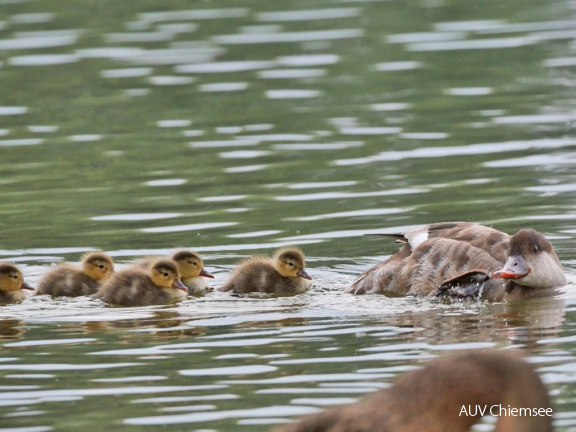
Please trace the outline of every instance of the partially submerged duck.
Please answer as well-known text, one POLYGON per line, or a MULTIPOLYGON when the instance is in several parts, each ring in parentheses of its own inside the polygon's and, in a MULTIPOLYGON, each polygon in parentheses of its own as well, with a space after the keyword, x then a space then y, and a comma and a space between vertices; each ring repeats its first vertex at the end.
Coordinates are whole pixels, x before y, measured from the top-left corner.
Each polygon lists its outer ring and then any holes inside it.
MULTIPOLYGON (((200 255, 196 252, 188 250, 180 250, 175 252, 168 258, 176 263, 182 282, 188 289, 188 294, 200 294, 208 288, 207 278, 214 279, 214 276, 205 269, 203 260, 200 255)), ((158 258, 152 257, 137 261, 135 264, 143 268, 149 268, 158 258)))
POLYGON ((304 417, 300 422, 276 428, 274 432, 457 432, 468 431, 482 416, 481 410, 485 409, 485 414, 498 416, 494 430, 501 432, 552 432, 552 410, 546 389, 532 366, 515 356, 498 352, 473 352, 436 359, 422 369, 403 374, 390 388, 381 390, 357 403, 338 407, 325 412, 304 417))
POLYGON ((234 270, 228 281, 218 291, 228 291, 239 293, 259 292, 281 294, 303 293, 310 285, 311 278, 305 270, 305 260, 303 252, 299 249, 294 247, 286 247, 278 250, 272 258, 256 256, 247 259, 239 263, 238 267, 234 270))
POLYGON ((182 284, 176 264, 170 260, 162 259, 157 261, 147 269, 138 266, 134 266, 116 273, 104 283, 93 297, 102 300, 111 305, 130 306, 141 306, 176 303, 187 298, 188 288, 182 284))
POLYGON ((101 252, 91 252, 84 256, 80 267, 67 263, 62 263, 43 277, 38 285, 37 295, 48 294, 54 296, 64 296, 73 297, 85 295, 91 295, 96 293, 101 283, 110 276, 114 269, 114 264, 112 258, 106 254, 101 252))
POLYGON ((387 235, 403 245, 399 252, 360 275, 347 292, 355 294, 378 293, 397 295, 446 295, 454 297, 479 297, 490 301, 518 300, 539 295, 568 283, 562 265, 551 244, 541 233, 529 228, 522 229, 512 236, 492 228, 477 224, 460 222, 419 226, 401 234, 387 235))
POLYGON ((24 290, 35 290, 25 282, 21 271, 14 265, 6 263, 0 263, 0 304, 17 303, 22 301, 27 297, 23 291, 24 290))

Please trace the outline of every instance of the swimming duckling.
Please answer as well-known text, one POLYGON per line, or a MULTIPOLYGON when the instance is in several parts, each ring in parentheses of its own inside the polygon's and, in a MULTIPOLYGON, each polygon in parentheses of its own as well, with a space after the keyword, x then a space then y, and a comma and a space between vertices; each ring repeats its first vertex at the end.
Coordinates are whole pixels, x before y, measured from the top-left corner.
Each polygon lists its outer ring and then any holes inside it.
POLYGON ((0 263, 0 304, 16 303, 23 301, 26 297, 25 293, 21 290, 35 290, 24 281, 21 271, 14 265, 6 263, 0 263))
POLYGON ((237 293, 262 292, 279 294, 302 293, 309 287, 311 278, 305 270, 305 259, 301 250, 294 247, 286 247, 278 250, 272 259, 265 257, 255 256, 242 261, 219 291, 231 291, 237 293))
POLYGON ((356 403, 335 408, 325 412, 304 417, 300 422, 276 428, 275 432, 442 432, 467 432, 482 416, 481 410, 485 410, 485 414, 498 416, 494 430, 501 432, 552 432, 552 410, 546 389, 532 366, 522 360, 511 355, 498 352, 473 352, 436 359, 422 369, 407 373, 399 377, 392 387, 380 391, 356 403))
POLYGON ((143 306, 159 304, 170 304, 184 300, 187 296, 187 287, 182 284, 176 264, 170 260, 162 259, 155 262, 149 269, 145 269, 140 266, 134 266, 116 273, 104 283, 93 297, 102 300, 112 305, 131 306, 143 306))
MULTIPOLYGON (((172 254, 169 258, 177 264, 182 283, 188 287, 189 294, 200 294, 209 286, 204 278, 209 278, 214 279, 214 276, 205 269, 203 261, 199 254, 195 252, 187 250, 181 250, 172 254)), ((158 258, 150 257, 138 261, 134 264, 143 268, 149 268, 158 258)))
POLYGON ((401 234, 389 235, 404 244, 400 251, 381 263, 377 264, 360 275, 347 292, 356 294, 379 293, 422 295, 449 295, 455 297, 472 297, 477 296, 490 301, 518 300, 543 294, 568 283, 560 262, 551 243, 540 233, 530 228, 523 229, 512 236, 492 228, 472 223, 454 222, 419 226, 401 234))
POLYGON ((112 258, 106 254, 101 252, 92 252, 86 254, 83 258, 81 268, 67 263, 62 263, 43 277, 38 285, 37 295, 48 294, 54 296, 64 296, 73 297, 85 295, 91 295, 97 292, 100 285, 114 271, 114 264, 112 258))

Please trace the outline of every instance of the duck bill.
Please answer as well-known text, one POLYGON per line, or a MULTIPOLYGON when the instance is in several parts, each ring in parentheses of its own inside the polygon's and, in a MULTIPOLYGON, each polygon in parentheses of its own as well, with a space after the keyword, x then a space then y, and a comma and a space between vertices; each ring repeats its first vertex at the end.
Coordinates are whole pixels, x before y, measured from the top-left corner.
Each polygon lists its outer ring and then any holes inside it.
POLYGON ((24 281, 23 281, 21 285, 20 289, 33 290, 34 290, 34 288, 24 281))
POLYGON ((496 278, 507 279, 519 279, 524 277, 528 275, 531 270, 526 263, 522 257, 518 255, 519 256, 510 256, 506 262, 503 268, 493 273, 492 277, 496 278))
POLYGON ((298 276, 305 279, 312 280, 312 277, 308 275, 308 273, 303 269, 299 269, 297 273, 298 276))
POLYGON ((182 290, 186 292, 188 292, 188 288, 182 283, 180 279, 175 279, 172 285, 172 288, 174 288, 182 290))
POLYGON ((204 269, 203 267, 199 275, 200 276, 208 278, 213 279, 216 277, 204 269))

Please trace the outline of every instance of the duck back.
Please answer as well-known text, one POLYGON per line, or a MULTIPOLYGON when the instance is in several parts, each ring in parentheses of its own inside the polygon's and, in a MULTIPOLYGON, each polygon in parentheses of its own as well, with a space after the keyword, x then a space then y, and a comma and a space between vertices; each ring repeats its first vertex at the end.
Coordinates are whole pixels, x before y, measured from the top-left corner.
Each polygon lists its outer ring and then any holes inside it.
POLYGON ((475 414, 463 415, 463 407, 511 408, 530 410, 530 415, 499 415, 495 430, 501 432, 552 432, 551 406, 546 389, 531 365, 514 356, 497 352, 474 352, 437 359, 424 368, 402 375, 391 388, 380 391, 355 404, 348 405, 306 417, 298 423, 276 428, 275 432, 461 432, 468 431, 482 416, 478 409, 475 414), (550 415, 534 415, 534 410, 547 410, 550 415))
MULTIPOLYGON (((483 249, 478 248, 465 241, 434 237, 419 244, 413 250, 409 244, 405 244, 399 252, 383 262, 376 265, 361 275, 346 292, 355 294, 374 293, 380 293, 396 295, 404 295, 408 294, 426 296, 433 294, 442 283, 472 270, 479 269, 488 272, 498 269, 502 264, 483 249)), ((498 300, 503 297, 505 290, 505 284, 500 280, 488 279, 483 290, 483 297, 493 300, 498 300)))

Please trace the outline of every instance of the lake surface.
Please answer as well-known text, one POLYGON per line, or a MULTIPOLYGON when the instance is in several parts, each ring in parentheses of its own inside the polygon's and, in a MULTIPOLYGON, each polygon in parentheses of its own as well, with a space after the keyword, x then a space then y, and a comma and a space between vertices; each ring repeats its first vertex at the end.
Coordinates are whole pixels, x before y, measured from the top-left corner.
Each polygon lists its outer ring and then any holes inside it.
MULTIPOLYGON (((361 1, 173 1, 99 2, 0 0, 0 260, 17 263, 33 286, 57 261, 77 262, 86 250, 105 250, 121 265, 144 255, 164 255, 184 246, 199 251, 220 287, 238 259, 255 254, 270 254, 279 246, 297 244, 304 250, 314 285, 307 293, 293 297, 235 296, 216 292, 169 307, 109 308, 87 298, 57 299, 30 297, 21 304, 0 307, 0 431, 30 432, 88 430, 248 431, 264 431, 298 416, 352 401, 389 384, 394 377, 434 357, 469 349, 521 349, 538 369, 552 393, 556 429, 576 431, 576 296, 571 285, 556 297, 509 304, 455 303, 376 296, 356 297, 342 293, 359 273, 398 250, 391 241, 363 234, 400 231, 419 224, 453 220, 476 221, 512 233, 528 225, 543 232, 553 242, 570 280, 576 281, 576 134, 576 5, 570 1, 361 1)), ((489 419, 476 430, 491 430, 489 419)))

